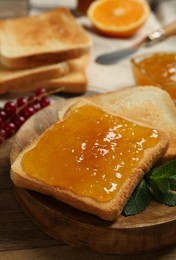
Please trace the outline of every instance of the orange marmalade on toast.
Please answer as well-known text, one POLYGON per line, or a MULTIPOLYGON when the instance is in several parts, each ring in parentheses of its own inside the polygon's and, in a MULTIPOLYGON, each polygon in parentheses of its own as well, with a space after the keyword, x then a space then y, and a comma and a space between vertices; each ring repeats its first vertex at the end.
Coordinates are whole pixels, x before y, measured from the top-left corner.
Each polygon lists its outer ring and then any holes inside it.
POLYGON ((46 184, 68 190, 80 196, 87 196, 101 202, 106 202, 114 198, 116 194, 124 183, 127 178, 131 175, 143 157, 146 150, 153 147, 161 140, 157 130, 143 127, 119 117, 115 116, 104 111, 100 108, 89 104, 85 104, 79 107, 70 110, 65 119, 56 123, 44 132, 34 148, 26 152, 22 159, 22 169, 31 177, 41 181, 46 184))

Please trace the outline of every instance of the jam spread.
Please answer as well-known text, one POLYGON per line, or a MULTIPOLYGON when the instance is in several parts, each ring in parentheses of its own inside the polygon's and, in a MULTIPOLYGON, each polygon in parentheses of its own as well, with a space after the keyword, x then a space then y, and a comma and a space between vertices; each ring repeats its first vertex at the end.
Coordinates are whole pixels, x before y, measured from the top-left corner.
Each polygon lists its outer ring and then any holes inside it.
POLYGON ((136 63, 136 69, 134 66, 134 71, 137 82, 137 84, 141 85, 145 85, 149 84, 151 85, 155 85, 164 89, 169 93, 172 98, 176 101, 176 53, 155 53, 153 54, 148 56, 136 63))
POLYGON ((22 159, 22 169, 31 177, 40 180, 49 185, 66 189, 71 191, 78 195, 91 197, 98 201, 105 202, 110 200, 114 197, 125 181, 129 176, 142 158, 145 150, 156 145, 160 140, 157 130, 139 126, 122 118, 109 114, 98 107, 87 104, 70 111, 64 121, 59 121, 45 131, 36 146, 25 154, 22 159))

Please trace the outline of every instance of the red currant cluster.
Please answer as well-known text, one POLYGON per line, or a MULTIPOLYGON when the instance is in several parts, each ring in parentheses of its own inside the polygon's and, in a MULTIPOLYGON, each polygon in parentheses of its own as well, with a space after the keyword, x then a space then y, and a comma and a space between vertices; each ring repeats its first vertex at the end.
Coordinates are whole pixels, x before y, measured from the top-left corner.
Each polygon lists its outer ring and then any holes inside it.
POLYGON ((0 144, 2 144, 5 140, 13 135, 28 118, 38 111, 47 106, 50 104, 50 100, 47 97, 47 93, 45 88, 38 88, 34 93, 34 94, 26 98, 22 97, 19 98, 13 101, 9 101, 4 104, 3 108, 0 108, 0 144))

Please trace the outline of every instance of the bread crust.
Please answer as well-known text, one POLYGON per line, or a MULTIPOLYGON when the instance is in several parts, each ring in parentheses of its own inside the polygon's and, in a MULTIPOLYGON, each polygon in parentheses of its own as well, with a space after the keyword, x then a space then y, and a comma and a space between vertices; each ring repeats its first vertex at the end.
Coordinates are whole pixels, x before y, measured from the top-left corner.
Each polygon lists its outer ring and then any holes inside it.
MULTIPOLYGON (((23 170, 21 164, 21 160, 24 154, 29 150, 36 146, 37 142, 42 138, 43 134, 31 145, 24 150, 14 162, 11 167, 11 178, 15 185, 25 188, 34 190, 54 197, 59 200, 72 206, 76 208, 84 211, 98 216, 103 219, 112 221, 116 219, 117 217, 122 211, 127 201, 131 195, 136 186, 142 178, 147 171, 162 157, 166 150, 168 145, 168 139, 167 135, 163 132, 159 130, 160 142, 154 147, 146 150, 144 156, 140 161, 138 165, 131 173, 128 179, 124 183, 119 191, 113 199, 107 202, 100 202, 90 197, 83 196, 79 196, 71 191, 64 189, 65 188, 50 186, 43 182, 30 177, 23 170)), ((67 110, 63 119, 64 120, 69 112, 69 110, 67 110)), ((71 109, 76 106, 74 103, 69 109, 71 109)), ((87 102, 86 98, 83 102, 87 102)), ((77 103, 79 105, 82 103, 77 103)), ((52 128, 53 126, 49 127, 52 128)))

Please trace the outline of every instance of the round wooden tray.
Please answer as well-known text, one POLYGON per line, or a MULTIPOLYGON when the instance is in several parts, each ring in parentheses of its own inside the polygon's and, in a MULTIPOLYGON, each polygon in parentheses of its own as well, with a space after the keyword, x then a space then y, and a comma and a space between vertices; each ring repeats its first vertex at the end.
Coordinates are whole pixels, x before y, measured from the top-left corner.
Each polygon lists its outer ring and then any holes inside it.
MULTIPOLYGON (((51 236, 68 244, 78 247, 90 249, 99 252, 104 253, 127 254, 151 251, 156 250, 170 246, 176 243, 176 207, 169 207, 153 201, 147 209, 138 215, 127 217, 120 215, 115 222, 104 221, 93 215, 82 212, 56 200, 48 196, 24 189, 16 187, 14 187, 15 192, 19 201, 27 215, 45 232, 51 236)), ((58 119, 58 110, 71 100, 66 101, 62 101, 56 104, 50 106, 31 117, 21 128, 15 136, 11 149, 11 162, 13 162, 20 152, 48 127, 58 119)))

